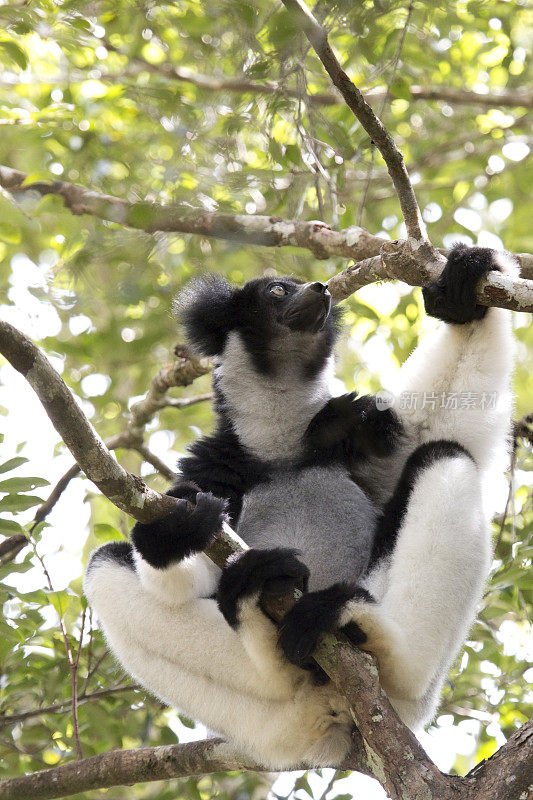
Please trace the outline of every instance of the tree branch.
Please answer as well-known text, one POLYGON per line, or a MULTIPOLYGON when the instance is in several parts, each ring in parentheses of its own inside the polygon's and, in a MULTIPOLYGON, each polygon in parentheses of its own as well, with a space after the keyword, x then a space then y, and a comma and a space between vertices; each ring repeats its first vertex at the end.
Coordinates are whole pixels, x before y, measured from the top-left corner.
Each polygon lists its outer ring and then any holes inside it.
MULTIPOLYGON (((392 800, 405 800, 418 797, 446 800, 456 798, 460 779, 442 774, 427 756, 414 736, 398 718, 380 686, 374 659, 368 654, 353 648, 342 634, 324 637, 315 655, 317 661, 335 683, 350 705, 358 730, 354 735, 352 752, 342 768, 359 770, 374 776, 384 785, 392 800)), ((38 395, 54 425, 86 474, 114 504, 142 522, 151 521, 166 515, 176 501, 151 490, 138 478, 128 473, 117 464, 77 405, 65 384, 42 353, 27 337, 5 322, 0 322, 0 350, 18 371, 25 376, 38 395)), ((156 757, 156 767, 146 768, 144 761, 141 771, 133 755, 114 753, 63 766, 50 779, 53 770, 0 783, 0 798, 30 797, 34 798, 55 797, 80 791, 79 775, 88 776, 83 789, 182 775, 201 774, 212 770, 257 768, 246 760, 237 759, 229 745, 221 745, 224 755, 201 752, 201 761, 188 759, 189 750, 170 751, 156 749, 168 754, 165 769, 156 757), (177 764, 172 758, 177 751, 184 757, 186 764, 177 764), (91 764, 88 773, 79 765, 91 764), (104 762, 110 770, 98 771, 104 762)), ((205 553, 221 567, 230 554, 247 547, 226 524, 205 553)), ((295 601, 293 594, 281 597, 261 599, 263 606, 272 619, 279 620, 295 601)), ((492 768, 487 766, 483 784, 490 786, 492 768)), ((493 800, 488 794, 483 800, 493 800)))
POLYGON ((0 800, 50 800, 96 789, 148 781, 167 780, 173 778, 199 776, 208 773, 248 769, 256 771, 263 771, 262 767, 236 752, 229 744, 218 738, 214 738, 190 743, 129 750, 116 750, 28 775, 0 782, 0 800))
MULTIPOLYGON (((51 713, 60 713, 71 710, 72 702, 70 699, 38 708, 30 709, 24 712, 9 714, 0 714, 0 729, 19 722, 51 713)), ((77 698, 79 706, 92 701, 101 699, 103 697, 135 690, 140 688, 137 684, 132 683, 99 690, 89 693, 82 692, 77 698)))
POLYGON ((533 796, 533 719, 522 725, 492 757, 481 762, 469 772, 462 782, 465 787, 464 800, 530 800, 533 796))
MULTIPOLYGON (((138 56, 131 58, 119 48, 113 46, 105 39, 105 47, 131 60, 134 64, 136 73, 145 70, 168 79, 188 83, 202 90, 217 93, 234 93, 272 96, 279 95, 296 99, 300 97, 300 92, 275 81, 256 81, 243 77, 229 77, 209 75, 167 62, 160 64, 153 64, 138 56)), ((476 105, 486 107, 510 107, 533 108, 533 93, 521 90, 514 91, 502 90, 485 94, 475 91, 439 85, 430 86, 412 85, 409 89, 412 100, 444 102, 455 105, 476 105)), ((313 106, 334 106, 344 101, 339 91, 308 94, 308 100, 313 106)), ((376 87, 366 91, 365 95, 368 100, 381 100, 387 93, 387 87, 376 87)), ((104 80, 114 79, 111 74, 102 76, 104 80)), ((390 88, 389 94, 395 97, 394 88, 390 88)))
MULTIPOLYGON (((143 443, 144 429, 160 409, 166 407, 184 408, 211 398, 211 392, 189 398, 168 399, 165 395, 170 388, 188 386, 198 377, 208 373, 211 367, 208 360, 195 358, 185 345, 179 344, 175 348, 176 360, 170 365, 163 366, 152 381, 149 390, 143 398, 132 406, 129 419, 125 430, 107 440, 104 445, 110 450, 123 448, 136 450, 142 457, 171 482, 177 475, 143 443)), ((81 470, 75 463, 60 479, 45 502, 37 509, 33 522, 33 527, 43 521, 53 508, 70 482, 81 470)), ((10 558, 6 556, 5 560, 12 560, 24 545, 18 546, 19 542, 14 542, 10 552, 10 558)), ((0 545, 0 558, 3 550, 0 545)))
MULTIPOLYGON (((259 215, 231 215, 176 205, 163 205, 145 202, 134 203, 112 196, 99 193, 75 184, 60 181, 40 182, 25 185, 26 173, 0 165, 0 186, 16 193, 54 194, 63 198, 66 207, 75 214, 85 214, 151 233, 156 231, 190 233, 252 245, 261 245, 270 247, 291 246, 307 249, 320 259, 338 256, 359 262, 331 279, 330 286, 337 299, 343 299, 363 286, 378 280, 400 279, 412 285, 423 285, 439 268, 431 258, 427 261, 414 256, 411 248, 403 239, 393 242, 374 236, 356 225, 336 232, 323 222, 306 222, 259 215), (388 265, 378 257, 385 246, 388 265), (393 253, 397 253, 396 264, 392 265, 393 253), (365 263, 375 256, 379 258, 365 263)), ((497 282, 494 288, 488 289, 495 279, 490 276, 480 283, 477 296, 479 304, 499 306, 513 310, 533 311, 533 285, 523 279, 516 281, 507 280, 503 291, 497 282)), ((516 254, 524 276, 533 276, 533 254, 516 254)))
POLYGON ((315 18, 303 0, 282 0, 284 5, 292 14, 306 35, 329 75, 334 85, 339 91, 350 109, 368 134, 371 140, 379 150, 386 164, 397 194, 409 237, 413 239, 417 249, 423 249, 426 259, 434 256, 432 247, 427 238, 426 230, 407 171, 402 154, 389 133, 359 90, 349 78, 340 65, 328 41, 327 33, 315 18))
MULTIPOLYGON (((434 269, 433 262, 420 262, 414 259, 409 244, 403 240, 383 243, 380 254, 354 264, 332 277, 328 282, 328 287, 333 297, 334 301, 338 302, 345 299, 362 287, 378 280, 393 280, 398 279, 412 286, 420 286, 439 275, 434 269)), ((491 272, 480 283, 476 291, 476 299, 482 305, 499 307, 517 311, 533 312, 533 280, 513 279, 497 272, 491 272)))
POLYGON ((18 372, 26 378, 36 393, 56 429, 80 466, 91 481, 117 506, 128 513, 134 511, 133 516, 141 522, 149 522, 161 517, 162 513, 167 513, 173 508, 174 502, 171 497, 163 497, 151 489, 139 478, 128 473, 114 460, 109 451, 81 410, 64 382, 34 343, 8 323, 0 320, 0 351, 18 372))

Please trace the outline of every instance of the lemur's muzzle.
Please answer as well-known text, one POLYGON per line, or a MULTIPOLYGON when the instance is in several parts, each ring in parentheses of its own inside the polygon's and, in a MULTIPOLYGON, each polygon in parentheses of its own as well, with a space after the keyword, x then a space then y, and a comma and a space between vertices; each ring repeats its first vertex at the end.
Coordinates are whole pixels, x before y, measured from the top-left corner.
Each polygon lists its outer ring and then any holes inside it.
POLYGON ((328 316, 331 306, 331 295, 326 285, 320 282, 303 284, 292 297, 290 303, 284 311, 282 319, 283 323, 293 330, 315 333, 321 330, 328 316))

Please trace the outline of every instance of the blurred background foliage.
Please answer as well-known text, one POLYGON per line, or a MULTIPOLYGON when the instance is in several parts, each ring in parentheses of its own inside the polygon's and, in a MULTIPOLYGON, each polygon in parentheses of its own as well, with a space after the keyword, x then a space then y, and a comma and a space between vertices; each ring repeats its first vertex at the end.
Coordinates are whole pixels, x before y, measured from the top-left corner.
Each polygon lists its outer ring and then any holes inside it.
MULTIPOLYGON (((178 201, 204 209, 324 221, 338 228, 360 223, 372 233, 393 238, 404 235, 398 205, 385 166, 349 110, 336 101, 322 67, 278 2, 235 0, 179 0, 170 4, 139 0, 36 0, 0 3, 0 162, 29 173, 32 180, 63 179, 130 200, 178 201)), ((315 9, 350 76, 362 89, 379 90, 372 102, 405 154, 431 239, 438 247, 459 240, 532 253, 531 107, 499 103, 498 92, 532 91, 530 60, 533 37, 533 10, 529 2, 389 2, 382 0, 319 2, 315 9), (446 89, 477 92, 485 102, 457 102, 438 96, 446 89), (419 99, 412 87, 434 90, 435 99, 419 99)), ((246 248, 224 241, 165 234, 149 235, 65 211, 58 197, 15 199, 4 191, 0 195, 0 275, 2 315, 41 343, 104 438, 124 430, 131 398, 141 396, 160 367, 170 361, 179 335, 169 310, 174 293, 197 271, 218 271, 237 283, 262 274, 296 274, 308 280, 326 278, 345 265, 338 259, 319 261, 299 249, 246 248)), ((100 542, 127 535, 130 521, 77 478, 46 523, 34 530, 31 546, 0 567, 4 613, 0 626, 0 749, 3 775, 12 776, 76 758, 70 702, 71 678, 59 616, 75 661, 79 646, 82 610, 81 577, 89 550, 100 542)), ((532 559, 531 447, 520 440, 509 490, 503 485, 493 575, 469 643, 451 675, 437 719, 425 743, 442 766, 463 772, 495 750, 532 712, 532 559)), ((163 744, 203 734, 136 688, 106 654, 102 638, 87 612, 77 675, 80 737, 84 757, 119 747, 163 744)), ((385 385, 431 323, 423 317, 419 293, 399 284, 367 287, 346 303, 345 330, 339 351, 338 376, 346 388, 364 392, 385 385)), ((47 439, 48 421, 25 407, 27 388, 1 366, 4 442, 0 481, 0 541, 28 528, 36 508, 71 461, 61 443, 47 439)), ((263 797, 271 780, 249 774, 211 777, 128 789, 128 797, 263 797)), ((208 403, 181 410, 165 408, 147 429, 150 447, 172 467, 189 441, 212 425, 208 403)), ((517 418, 533 410, 533 330, 525 313, 514 315, 519 360, 515 380, 517 418)), ((135 452, 118 451, 120 461, 162 490, 166 484, 135 452)), ((304 775, 283 786, 283 795, 320 796, 315 777, 304 775)), ((210 390, 207 376, 174 396, 193 395, 210 390)), ((340 773, 332 778, 328 799, 345 794, 340 773)), ((110 799, 127 796, 118 787, 105 793, 110 799)))

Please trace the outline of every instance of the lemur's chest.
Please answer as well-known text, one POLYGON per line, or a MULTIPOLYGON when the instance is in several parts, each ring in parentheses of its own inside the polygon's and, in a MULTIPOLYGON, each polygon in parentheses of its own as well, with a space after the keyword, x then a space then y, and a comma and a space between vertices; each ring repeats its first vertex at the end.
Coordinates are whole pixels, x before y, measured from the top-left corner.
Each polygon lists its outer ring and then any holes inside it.
MULTIPOLYGON (((313 380, 305 380, 297 365, 289 336, 286 342, 281 343, 275 359, 276 367, 274 374, 262 375, 254 365, 250 356, 238 335, 232 332, 228 337, 222 362, 215 367, 214 378, 224 409, 242 446, 250 455, 263 461, 274 462, 278 460, 298 459, 301 455, 303 438, 310 421, 331 396, 330 386, 333 374, 333 362, 331 358, 327 359, 322 369, 313 380)), ((299 348, 306 344, 299 342, 299 348)))
POLYGON ((268 482, 256 485, 244 497, 237 529, 239 534, 250 546, 258 548, 285 547, 296 547, 311 570, 310 589, 321 588, 340 580, 354 581, 365 569, 369 560, 377 511, 372 503, 358 486, 352 482, 343 466, 318 467, 314 466, 294 471, 276 470, 268 482))

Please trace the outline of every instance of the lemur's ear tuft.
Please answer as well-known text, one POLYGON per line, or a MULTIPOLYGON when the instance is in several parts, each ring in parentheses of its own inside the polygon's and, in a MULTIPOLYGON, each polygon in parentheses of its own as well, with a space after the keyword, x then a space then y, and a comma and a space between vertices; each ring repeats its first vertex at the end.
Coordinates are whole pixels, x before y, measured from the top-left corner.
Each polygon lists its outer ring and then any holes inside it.
POLYGON ((235 291, 223 277, 215 274, 207 274, 195 278, 187 284, 175 299, 173 308, 179 322, 184 326, 188 343, 201 356, 214 356, 220 354, 224 348, 227 335, 234 325, 234 311, 232 302, 235 291))

